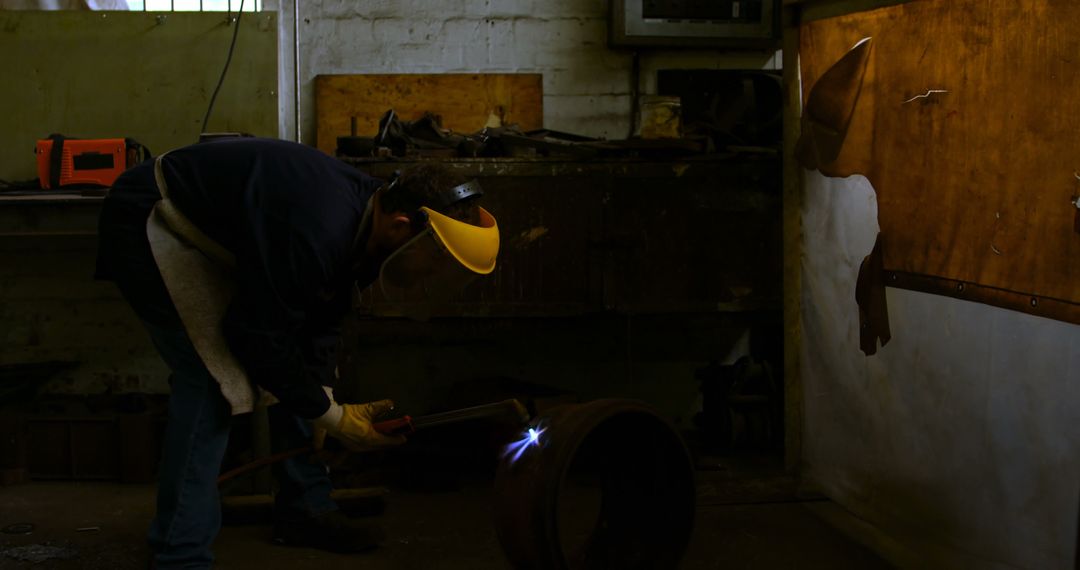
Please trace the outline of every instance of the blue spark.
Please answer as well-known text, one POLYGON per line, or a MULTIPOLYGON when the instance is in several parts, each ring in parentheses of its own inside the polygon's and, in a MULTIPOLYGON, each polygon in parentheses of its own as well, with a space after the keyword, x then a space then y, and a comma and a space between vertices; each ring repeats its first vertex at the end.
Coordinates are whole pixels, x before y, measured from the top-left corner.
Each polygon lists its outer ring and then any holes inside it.
POLYGON ((513 463, 519 459, 530 446, 540 446, 540 437, 547 428, 536 428, 530 427, 521 439, 512 443, 507 445, 504 457, 510 456, 510 462, 513 463))

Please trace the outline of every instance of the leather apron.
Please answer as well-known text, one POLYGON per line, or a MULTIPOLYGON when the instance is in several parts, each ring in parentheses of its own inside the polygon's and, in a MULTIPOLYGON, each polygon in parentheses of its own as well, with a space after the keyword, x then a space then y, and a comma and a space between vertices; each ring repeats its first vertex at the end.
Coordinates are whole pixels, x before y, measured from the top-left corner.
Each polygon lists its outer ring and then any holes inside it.
POLYGON ((163 153, 155 161, 155 178, 161 197, 148 218, 146 229, 149 242, 156 264, 193 346, 220 388, 234 415, 249 412, 257 405, 266 405, 276 402, 272 395, 254 385, 249 379, 243 367, 228 347, 221 324, 235 290, 235 259, 232 253, 206 235, 181 212, 170 199, 162 168, 163 153))

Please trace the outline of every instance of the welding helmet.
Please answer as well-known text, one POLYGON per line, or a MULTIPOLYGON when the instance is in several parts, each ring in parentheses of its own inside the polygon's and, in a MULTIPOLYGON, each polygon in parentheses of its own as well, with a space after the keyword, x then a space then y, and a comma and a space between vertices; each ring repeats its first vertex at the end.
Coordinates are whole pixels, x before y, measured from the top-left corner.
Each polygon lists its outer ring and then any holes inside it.
MULTIPOLYGON (((405 304, 417 314, 423 314, 430 309, 430 304, 448 301, 476 276, 489 274, 494 270, 500 241, 496 219, 482 207, 476 207, 479 215, 475 225, 455 219, 429 207, 421 207, 409 216, 417 234, 390 255, 381 266, 378 278, 381 292, 388 302, 405 304)), ((470 198, 482 196, 483 192, 478 182, 474 180, 451 188, 441 194, 433 205, 444 211, 470 198)))

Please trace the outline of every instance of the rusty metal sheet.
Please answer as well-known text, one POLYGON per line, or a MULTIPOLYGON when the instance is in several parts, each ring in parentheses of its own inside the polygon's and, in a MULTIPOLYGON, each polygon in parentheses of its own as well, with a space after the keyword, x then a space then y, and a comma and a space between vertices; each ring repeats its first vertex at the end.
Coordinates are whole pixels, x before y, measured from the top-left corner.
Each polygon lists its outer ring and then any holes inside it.
MULTIPOLYGON (((554 316, 580 314, 601 309, 592 243, 599 240, 601 213, 601 189, 583 180, 542 178, 536 177, 511 178, 482 176, 485 206, 498 217, 502 244, 496 269, 492 275, 475 281, 450 303, 439 307, 433 316, 554 316)), ((383 316, 401 315, 403 308, 387 302, 379 296, 377 287, 370 287, 361 296, 361 310, 383 316)))
MULTIPOLYGON (((593 160, 454 159, 443 163, 466 176, 479 178, 487 191, 485 201, 499 219, 504 245, 496 272, 489 278, 479 280, 436 316, 567 316, 607 310, 631 313, 655 313, 766 310, 779 308, 781 259, 779 168, 775 156, 749 156, 671 161, 593 160)), ((90 237, 79 250, 92 250, 100 199, 82 198, 63 201, 21 200, 0 202, 0 249, 26 250, 25 236, 35 236, 35 244, 45 236, 90 237)), ((370 160, 347 161, 383 179, 418 160, 370 160)), ((395 315, 401 311, 365 293, 361 310, 378 315, 395 315)))
POLYGON ((817 165, 829 176, 866 175, 878 194, 879 220, 885 243, 883 261, 886 272, 967 284, 957 296, 1076 323, 1080 294, 1080 235, 1077 229, 1080 165, 1074 153, 1080 119, 1068 95, 1080 90, 1080 75, 1074 73, 1080 46, 1073 24, 1080 19, 1080 4, 1041 0, 1019 3, 1002 0, 927 0, 805 23, 801 27, 801 71, 808 104, 818 80, 860 40, 872 37, 866 68, 841 151, 835 160, 817 165))
MULTIPOLYGON (((441 307, 435 316, 565 316, 606 310, 630 313, 666 313, 759 310, 778 308, 781 286, 779 171, 776 158, 673 162, 512 160, 501 161, 465 159, 443 162, 465 176, 479 178, 486 191, 485 202, 498 219, 505 244, 494 276, 477 281, 452 305, 441 307)), ((385 177, 415 161, 352 161, 375 176, 385 177)), ((369 291, 364 297, 364 310, 382 316, 400 314, 401 308, 386 304, 369 291)))
POLYGON ((712 169, 710 176, 699 178, 686 172, 681 176, 643 176, 610 179, 604 198, 604 303, 606 309, 632 313, 693 312, 754 310, 779 306, 781 291, 781 229, 778 170, 770 160, 733 163, 712 169))

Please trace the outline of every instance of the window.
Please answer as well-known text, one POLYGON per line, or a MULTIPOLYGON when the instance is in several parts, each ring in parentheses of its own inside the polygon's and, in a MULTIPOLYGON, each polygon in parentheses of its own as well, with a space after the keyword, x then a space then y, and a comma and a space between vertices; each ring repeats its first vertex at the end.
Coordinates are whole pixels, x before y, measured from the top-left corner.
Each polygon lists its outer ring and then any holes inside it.
MULTIPOLYGON (((222 12, 227 11, 234 11, 240 8, 241 0, 126 0, 130 10, 135 11, 193 11, 197 12, 206 11, 222 12)), ((262 9, 262 0, 243 0, 243 11, 248 12, 255 12, 262 9)))

